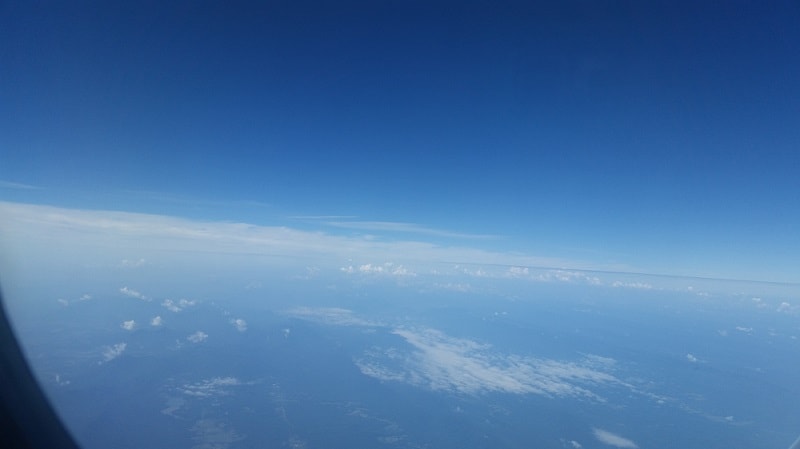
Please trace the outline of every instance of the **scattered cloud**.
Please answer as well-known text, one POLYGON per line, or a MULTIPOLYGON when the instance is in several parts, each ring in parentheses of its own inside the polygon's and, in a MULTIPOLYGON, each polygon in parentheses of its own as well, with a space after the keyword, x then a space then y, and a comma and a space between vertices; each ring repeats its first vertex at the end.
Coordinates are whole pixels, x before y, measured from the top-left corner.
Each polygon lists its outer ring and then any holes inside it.
POLYGON ((413 277, 417 275, 402 265, 396 265, 392 262, 388 262, 383 264, 363 264, 356 267, 350 265, 346 267, 342 267, 340 270, 345 273, 350 274, 360 273, 361 274, 372 274, 398 276, 409 276, 413 277))
POLYGON ((292 317, 323 324, 345 326, 362 326, 369 327, 378 326, 381 324, 364 319, 357 316, 350 310, 342 308, 321 308, 299 307, 284 312, 285 314, 292 317))
POLYGON ((788 313, 792 312, 794 309, 790 303, 784 301, 778 306, 776 310, 779 312, 788 313))
POLYGON ((455 283, 449 282, 447 283, 436 283, 432 286, 439 289, 448 290, 457 292, 466 293, 472 291, 472 286, 468 283, 455 283))
POLYGON ((138 291, 131 289, 126 286, 119 289, 120 293, 129 297, 147 301, 151 301, 150 300, 149 298, 138 291))
POLYGON ((473 268, 456 266, 456 269, 461 273, 468 276, 482 278, 517 279, 526 279, 537 282, 586 283, 592 285, 604 285, 603 281, 598 277, 589 271, 541 268, 531 268, 527 266, 513 265, 498 271, 497 267, 492 267, 488 268, 484 267, 473 268))
POLYGON ((176 301, 169 299, 165 299, 161 304, 170 311, 177 313, 189 307, 196 305, 196 300, 192 300, 182 299, 176 301))
POLYGON ((635 449, 639 446, 629 439, 620 436, 610 432, 602 429, 594 428, 593 431, 594 435, 597 439, 599 441, 607 445, 614 446, 619 448, 628 449, 635 449))
POLYGON ((150 321, 151 326, 157 327, 162 325, 163 323, 163 319, 160 317, 162 316, 156 316, 150 321))
POLYGON ((60 374, 56 373, 58 374, 55 374, 54 379, 57 385, 62 386, 66 386, 70 384, 71 383, 69 380, 65 380, 61 378, 60 374))
POLYGON ((133 320, 129 320, 123 322, 120 327, 121 327, 126 330, 130 331, 134 329, 135 325, 135 321, 133 320))
POLYGON ((141 258, 137 260, 133 260, 125 259, 121 260, 119 266, 122 268, 137 268, 143 266, 147 263, 145 259, 141 258))
POLYGON ((363 374, 383 380, 403 382, 434 390, 474 394, 497 392, 521 394, 536 394, 554 397, 560 396, 579 397, 602 401, 601 397, 591 391, 591 387, 607 384, 622 384, 609 372, 613 367, 613 359, 588 357, 576 362, 566 362, 497 352, 489 345, 469 340, 452 337, 433 329, 414 330, 406 329, 395 329, 392 333, 403 338, 412 350, 392 348, 386 349, 375 348, 356 361, 363 374))
POLYGON ((736 330, 744 333, 748 333, 749 334, 753 332, 753 328, 751 327, 738 326, 734 328, 736 329, 736 330))
POLYGON ((244 384, 240 380, 234 377, 217 377, 209 379, 203 380, 199 382, 183 385, 178 390, 184 394, 191 396, 203 398, 217 396, 222 396, 230 394, 231 387, 239 386, 244 384))
POLYGON ((80 302, 87 301, 92 299, 92 296, 88 294, 84 294, 79 297, 78 298, 71 301, 61 298, 57 299, 57 302, 63 306, 68 306, 72 303, 76 302, 80 302))
POLYGON ((101 363, 108 362, 118 357, 126 350, 127 344, 123 342, 124 343, 119 343, 112 346, 108 346, 104 347, 102 352, 103 360, 101 363))
POLYGON ((232 319, 231 318, 230 323, 234 325, 239 332, 245 332, 247 329, 247 324, 245 320, 241 319, 232 319))
POLYGON ((204 341, 208 338, 208 334, 205 333, 201 331, 198 331, 186 337, 187 340, 193 343, 199 343, 204 341))
POLYGON ((628 288, 648 290, 655 288, 651 284, 644 282, 625 282, 617 280, 611 284, 612 287, 623 288, 628 288))
POLYGON ((686 359, 690 362, 693 363, 697 363, 698 361, 697 357, 696 357, 692 354, 690 353, 686 355, 686 359))

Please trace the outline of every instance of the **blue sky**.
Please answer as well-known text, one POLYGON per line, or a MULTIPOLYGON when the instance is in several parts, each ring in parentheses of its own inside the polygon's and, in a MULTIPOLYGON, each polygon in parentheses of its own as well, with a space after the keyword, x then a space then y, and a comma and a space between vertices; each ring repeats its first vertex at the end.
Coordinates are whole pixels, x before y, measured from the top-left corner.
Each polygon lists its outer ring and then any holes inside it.
POLYGON ((99 5, 54 3, 4 5, 0 12, 0 200, 85 209, 112 210, 283 226, 332 234, 372 233, 387 239, 407 239, 547 258, 578 266, 661 273, 799 282, 800 164, 800 62, 798 58, 800 7, 795 3, 697 5, 692 2, 567 2, 559 5, 479 2, 330 2, 324 5, 300 2, 228 3, 223 7, 204 2, 99 5))

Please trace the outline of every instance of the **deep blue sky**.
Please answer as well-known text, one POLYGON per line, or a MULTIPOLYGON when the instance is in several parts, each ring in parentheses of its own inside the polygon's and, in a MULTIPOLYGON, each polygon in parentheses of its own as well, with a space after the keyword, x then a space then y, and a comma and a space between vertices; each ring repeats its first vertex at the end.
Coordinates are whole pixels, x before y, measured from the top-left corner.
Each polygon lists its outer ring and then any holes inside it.
POLYGON ((77 2, 4 3, 0 13, 0 199, 89 208, 105 208, 261 223, 292 222, 292 216, 345 215, 357 220, 405 222, 453 232, 498 235, 475 244, 528 253, 626 265, 646 271, 800 282, 800 5, 796 2, 564 2, 557 6, 486 2, 327 2, 323 4, 288 1, 265 4, 192 2, 133 2, 127 5, 77 2))

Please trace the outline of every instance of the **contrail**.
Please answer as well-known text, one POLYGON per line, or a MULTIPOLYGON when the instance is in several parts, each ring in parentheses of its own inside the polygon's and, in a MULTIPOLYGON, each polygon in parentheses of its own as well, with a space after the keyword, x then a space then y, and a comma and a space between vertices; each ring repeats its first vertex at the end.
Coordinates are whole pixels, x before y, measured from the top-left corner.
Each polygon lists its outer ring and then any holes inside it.
POLYGON ((791 449, 800 449, 800 438, 799 436, 795 442, 788 448, 791 449))

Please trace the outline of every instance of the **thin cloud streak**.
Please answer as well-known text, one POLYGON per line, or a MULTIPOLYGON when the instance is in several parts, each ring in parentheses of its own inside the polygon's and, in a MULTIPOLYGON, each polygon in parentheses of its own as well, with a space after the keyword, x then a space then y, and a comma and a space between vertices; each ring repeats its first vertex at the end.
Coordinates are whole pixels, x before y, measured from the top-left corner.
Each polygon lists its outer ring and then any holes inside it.
POLYGON ((499 237, 494 235, 483 235, 477 234, 461 233, 425 227, 415 223, 399 222, 377 221, 328 221, 324 224, 335 227, 357 230, 388 232, 419 234, 441 237, 467 239, 493 239, 499 237))
POLYGON ((41 187, 23 183, 8 181, 0 180, 0 188, 3 188, 19 190, 40 190, 41 187))
POLYGON ((613 446, 624 449, 634 449, 638 448, 638 445, 629 439, 625 438, 602 429, 594 428, 593 431, 594 435, 597 439, 599 441, 605 444, 613 446))
MULTIPOLYGON (((0 202, 0 214, 5 218, 0 225, 7 234, 23 236, 35 232, 47 235, 61 235, 74 244, 97 242, 136 239, 138 251, 148 249, 235 254, 260 254, 269 256, 312 257, 322 260, 334 258, 351 260, 362 263, 374 260, 389 260, 405 264, 410 261, 432 264, 448 261, 463 263, 517 266, 573 266, 579 269, 596 267, 574 261, 484 250, 465 246, 446 246, 436 243, 406 240, 386 241, 369 236, 344 236, 315 231, 306 231, 278 226, 259 226, 250 224, 193 220, 157 215, 124 212, 83 210, 4 202, 0 202)), ((416 225, 402 224, 401 228, 435 236, 439 231, 431 233, 416 225)), ((386 231, 393 226, 384 224, 386 231)))

